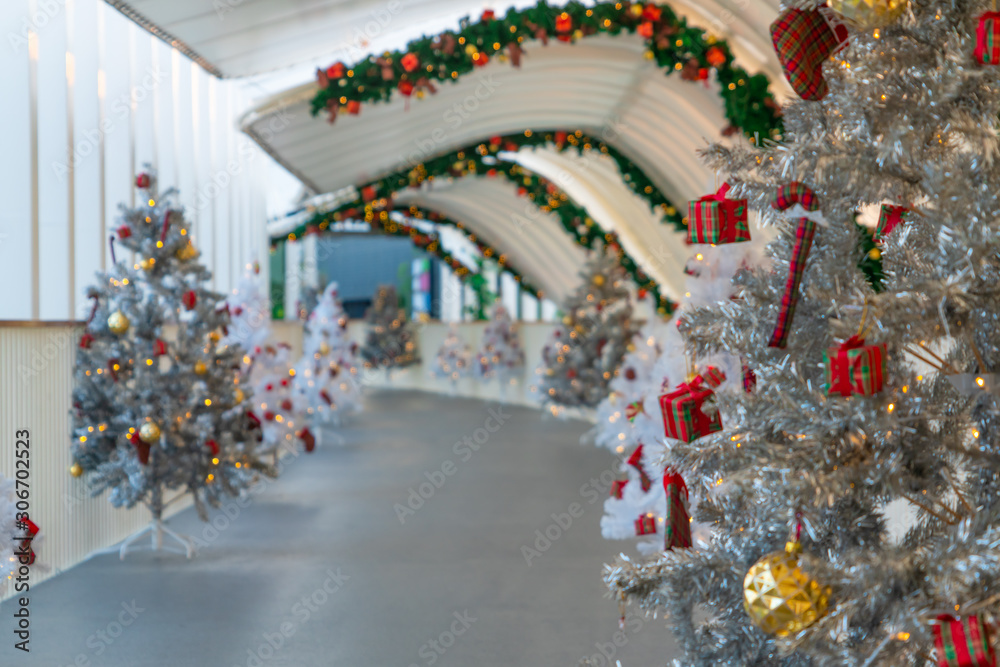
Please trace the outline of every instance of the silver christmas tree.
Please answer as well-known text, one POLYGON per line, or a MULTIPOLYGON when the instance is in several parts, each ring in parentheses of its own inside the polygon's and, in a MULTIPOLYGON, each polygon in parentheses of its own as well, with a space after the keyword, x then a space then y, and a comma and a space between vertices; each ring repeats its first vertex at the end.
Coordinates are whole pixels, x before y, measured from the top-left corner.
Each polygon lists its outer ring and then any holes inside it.
POLYGON ((623 271, 614 256, 615 248, 609 248, 589 260, 581 272, 581 283, 563 305, 563 319, 542 351, 542 365, 537 371, 541 377, 538 388, 543 403, 550 406, 595 407, 607 396, 609 383, 616 373, 635 330, 631 319, 632 309, 623 271))
POLYGON ((158 541, 167 492, 177 490, 191 494, 200 517, 207 521, 207 506, 217 506, 222 498, 239 495, 259 474, 273 475, 273 469, 259 460, 256 450, 259 434, 248 414, 250 390, 240 384, 241 346, 224 342, 230 317, 223 297, 204 288, 211 274, 198 260, 183 212, 173 202, 173 192, 158 193, 154 175, 144 173, 136 177, 142 203, 134 208, 121 207, 120 221, 111 245, 114 263, 87 292, 94 305, 77 349, 73 398, 73 475, 84 475, 94 496, 108 489, 110 502, 117 507, 130 507, 143 502, 151 511, 158 541))
POLYGON ((409 326, 405 310, 399 307, 399 301, 395 287, 388 285, 381 285, 378 289, 372 304, 365 315, 368 328, 365 341, 359 352, 367 368, 372 369, 380 367, 389 369, 411 365, 418 361, 415 339, 409 326))
POLYGON ((738 299, 688 313, 682 331, 698 356, 722 351, 742 356, 758 376, 754 392, 720 392, 724 430, 689 442, 670 440, 666 463, 680 468, 700 503, 695 518, 714 527, 712 539, 641 564, 624 559, 609 567, 606 578, 614 593, 666 614, 688 665, 995 665, 985 630, 997 609, 1000 560, 1000 418, 993 373, 1000 364, 1000 180, 996 166, 1000 68, 976 62, 976 34, 983 3, 913 0, 901 18, 887 8, 897 2, 838 3, 865 27, 852 26, 849 46, 822 65, 829 93, 819 101, 795 101, 784 110, 784 141, 774 146, 709 149, 708 162, 730 176, 731 197, 742 197, 781 233, 769 249, 773 270, 738 273, 738 299), (908 211, 882 242, 885 277, 882 293, 875 294, 859 270, 853 219, 858 208, 883 205, 886 223, 902 205, 908 211), (961 635, 981 638, 973 662, 949 662, 944 650, 961 635), (881 381, 879 364, 863 350, 882 345, 886 363, 881 381), (789 554, 774 555, 801 526, 789 554), (787 338, 774 334, 778 321, 788 321, 787 338), (811 252, 802 243, 813 232, 811 252), (791 279, 802 266, 801 284, 791 279))

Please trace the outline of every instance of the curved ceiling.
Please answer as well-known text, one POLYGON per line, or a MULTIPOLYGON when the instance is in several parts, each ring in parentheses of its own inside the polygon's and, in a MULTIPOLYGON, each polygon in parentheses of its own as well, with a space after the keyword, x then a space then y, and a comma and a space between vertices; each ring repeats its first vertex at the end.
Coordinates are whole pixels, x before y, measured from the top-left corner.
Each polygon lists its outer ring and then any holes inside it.
POLYGON ((534 285, 543 291, 546 297, 559 302, 575 287, 575 281, 567 280, 567 276, 575 276, 586 257, 586 252, 565 233, 555 216, 538 210, 527 225, 524 221, 525 200, 517 196, 514 187, 507 183, 485 177, 469 177, 454 181, 436 181, 424 187, 405 190, 393 201, 400 206, 414 205, 441 213, 463 225, 491 246, 503 249, 510 265, 519 271, 534 285))

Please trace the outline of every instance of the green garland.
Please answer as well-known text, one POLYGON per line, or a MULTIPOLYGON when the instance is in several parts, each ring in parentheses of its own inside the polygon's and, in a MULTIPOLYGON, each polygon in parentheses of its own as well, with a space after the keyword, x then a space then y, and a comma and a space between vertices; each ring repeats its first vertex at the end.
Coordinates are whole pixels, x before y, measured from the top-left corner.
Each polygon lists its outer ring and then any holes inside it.
POLYGON ((703 29, 688 26, 685 19, 677 17, 669 6, 651 3, 645 5, 622 2, 601 2, 589 7, 576 2, 554 7, 540 1, 536 6, 520 10, 511 8, 502 18, 487 9, 476 23, 463 19, 458 31, 447 31, 436 37, 424 37, 410 42, 404 51, 386 52, 380 57, 374 55, 349 66, 340 62, 316 73, 320 89, 312 101, 312 114, 326 110, 332 122, 339 112, 360 113, 362 103, 385 102, 397 91, 400 95, 421 97, 436 90, 435 83, 454 80, 495 59, 519 66, 524 39, 546 42, 550 36, 569 42, 594 34, 639 33, 646 40, 646 57, 656 62, 668 75, 677 72, 686 80, 704 80, 714 68, 720 86, 725 116, 731 125, 754 140, 781 137, 780 109, 768 90, 769 80, 762 74, 752 75, 734 63, 729 44, 706 34, 703 29))

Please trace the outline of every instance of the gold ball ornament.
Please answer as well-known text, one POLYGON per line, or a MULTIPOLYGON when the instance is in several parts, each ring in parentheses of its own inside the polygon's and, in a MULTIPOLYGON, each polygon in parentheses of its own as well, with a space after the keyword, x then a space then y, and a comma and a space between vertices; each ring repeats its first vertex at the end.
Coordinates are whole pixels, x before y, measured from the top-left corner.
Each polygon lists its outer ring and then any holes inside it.
POLYGON ((109 316, 107 321, 110 332, 120 335, 129 330, 130 322, 127 316, 120 311, 116 311, 109 316))
POLYGON ((155 264, 155 258, 150 257, 139 261, 139 265, 142 270, 147 271, 151 270, 155 264))
POLYGON ((828 6, 844 18, 860 28, 872 28, 891 24, 904 14, 908 4, 908 0, 829 0, 828 6))
POLYGON ((795 633, 810 626, 827 613, 830 589, 821 585, 800 569, 799 555, 803 549, 798 541, 788 541, 783 552, 774 552, 762 558, 749 569, 744 581, 744 607, 753 622, 766 633, 782 637, 795 633))
POLYGON ((601 286, 605 283, 605 279, 603 275, 595 275, 593 278, 593 284, 597 286, 601 286))
POLYGON ((82 467, 78 463, 74 463, 69 470, 71 476, 79 478, 84 472, 82 467))
POLYGON ((236 404, 242 403, 245 398, 244 392, 240 389, 237 388, 234 392, 234 400, 236 404))
POLYGON ((573 321, 571 317, 570 316, 566 316, 562 318, 562 323, 567 326, 571 325, 573 321))
POLYGON ((220 334, 216 331, 211 331, 208 335, 209 340, 214 343, 217 343, 220 339, 221 338, 220 334))
POLYGON ((319 348, 319 353, 324 356, 330 353, 331 349, 329 345, 325 341, 321 341, 319 348))
POLYGON ((199 360, 195 364, 193 369, 196 375, 204 375, 208 370, 207 366, 204 362, 199 360))
POLYGON ((153 422, 144 422, 139 430, 139 436, 146 444, 153 444, 158 441, 161 435, 160 427, 153 422))
POLYGON ((193 244, 189 241, 175 252, 175 255, 178 259, 183 261, 196 258, 198 255, 198 251, 194 248, 193 244))

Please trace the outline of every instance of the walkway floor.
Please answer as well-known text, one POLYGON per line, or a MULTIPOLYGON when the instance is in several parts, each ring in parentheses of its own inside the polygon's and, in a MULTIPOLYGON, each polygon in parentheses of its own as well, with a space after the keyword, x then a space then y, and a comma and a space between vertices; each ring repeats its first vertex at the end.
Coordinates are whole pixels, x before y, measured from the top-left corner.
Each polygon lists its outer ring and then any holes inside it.
POLYGON ((369 396, 366 413, 342 431, 344 445, 320 445, 314 454, 289 461, 280 480, 272 482, 232 519, 215 519, 222 531, 206 528, 189 509, 170 521, 173 528, 208 542, 192 562, 173 555, 138 554, 120 563, 115 555, 99 556, 32 590, 32 654, 12 650, 10 601, 0 607, 0 665, 17 664, 26 667, 316 667, 339 664, 348 667, 574 667, 584 656, 606 666, 602 649, 625 667, 656 667, 668 663, 674 647, 661 619, 629 618, 627 635, 617 637, 617 604, 604 596, 601 568, 626 544, 603 541, 599 527, 611 456, 578 442, 586 424, 543 419, 538 411, 416 393, 386 391, 369 396))

